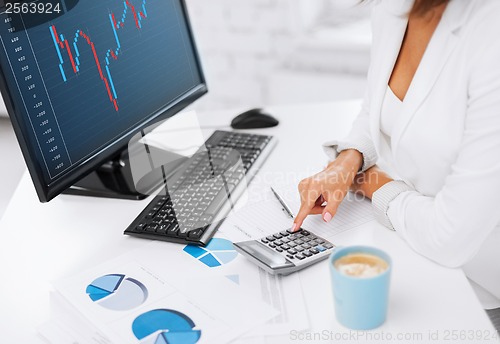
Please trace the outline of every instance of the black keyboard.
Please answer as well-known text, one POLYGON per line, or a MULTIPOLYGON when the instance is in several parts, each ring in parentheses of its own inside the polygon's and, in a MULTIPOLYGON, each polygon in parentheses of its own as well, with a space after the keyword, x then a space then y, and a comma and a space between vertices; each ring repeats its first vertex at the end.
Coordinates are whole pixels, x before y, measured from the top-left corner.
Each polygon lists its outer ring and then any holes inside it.
POLYGON ((215 131, 202 148, 181 166, 174 175, 167 180, 165 188, 158 194, 125 231, 124 234, 151 239, 168 241, 180 243, 204 245, 209 241, 257 171, 276 144, 276 139, 270 136, 224 131, 215 131))

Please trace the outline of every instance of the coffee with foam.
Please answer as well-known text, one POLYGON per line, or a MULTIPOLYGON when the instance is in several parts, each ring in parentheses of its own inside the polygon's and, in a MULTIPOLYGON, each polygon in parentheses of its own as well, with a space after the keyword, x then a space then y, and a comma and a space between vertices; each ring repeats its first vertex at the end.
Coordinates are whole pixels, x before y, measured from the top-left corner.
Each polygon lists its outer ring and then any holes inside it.
POLYGON ((362 278, 367 278, 374 277, 382 273, 388 269, 388 263, 383 259, 373 254, 360 252, 361 253, 351 253, 337 259, 334 263, 334 267, 340 272, 345 275, 362 278))

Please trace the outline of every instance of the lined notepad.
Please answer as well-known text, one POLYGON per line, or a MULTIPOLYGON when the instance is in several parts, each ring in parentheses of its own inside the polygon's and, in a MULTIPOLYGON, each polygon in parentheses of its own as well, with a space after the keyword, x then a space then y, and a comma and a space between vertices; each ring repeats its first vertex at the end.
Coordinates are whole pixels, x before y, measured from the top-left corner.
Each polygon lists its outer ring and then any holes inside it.
MULTIPOLYGON (((259 198, 257 202, 251 194, 246 204, 242 206, 230 217, 226 221, 220 230, 236 241, 260 238, 291 227, 293 219, 285 213, 278 201, 268 187, 260 187, 258 194, 259 198)), ((361 199, 350 192, 341 204, 336 214, 330 223, 326 223, 322 220, 321 215, 310 215, 304 222, 302 227, 328 240, 338 234, 350 229, 355 228, 368 222, 374 220, 370 200, 361 199)), ((296 187, 279 187, 273 186, 291 208, 295 215, 300 207, 300 198, 296 187)))

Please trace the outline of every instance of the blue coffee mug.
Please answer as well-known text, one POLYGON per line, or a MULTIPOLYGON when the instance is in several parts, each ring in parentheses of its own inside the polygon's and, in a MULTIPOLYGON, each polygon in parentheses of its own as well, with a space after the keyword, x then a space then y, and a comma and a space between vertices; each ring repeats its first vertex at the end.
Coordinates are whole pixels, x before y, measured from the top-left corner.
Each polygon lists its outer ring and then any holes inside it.
POLYGON ((356 330, 366 330, 373 329, 381 325, 385 322, 387 313, 391 270, 392 262, 390 257, 384 252, 376 248, 365 246, 350 246, 348 247, 337 247, 332 253, 329 259, 336 317, 339 323, 348 328, 356 330), (386 270, 376 276, 370 277, 357 277, 344 274, 337 270, 334 264, 340 258, 347 254, 364 253, 374 255, 384 260, 388 266, 386 270))

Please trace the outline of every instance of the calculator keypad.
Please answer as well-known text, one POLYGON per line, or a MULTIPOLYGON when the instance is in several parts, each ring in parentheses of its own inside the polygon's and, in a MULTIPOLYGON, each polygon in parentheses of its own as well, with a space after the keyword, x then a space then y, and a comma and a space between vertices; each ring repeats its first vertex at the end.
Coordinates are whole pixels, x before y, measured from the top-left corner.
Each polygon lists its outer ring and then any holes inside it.
POLYGON ((335 246, 326 240, 315 235, 303 229, 296 232, 284 231, 262 238, 261 242, 272 249, 284 255, 291 260, 304 260, 327 250, 331 249, 335 246))

